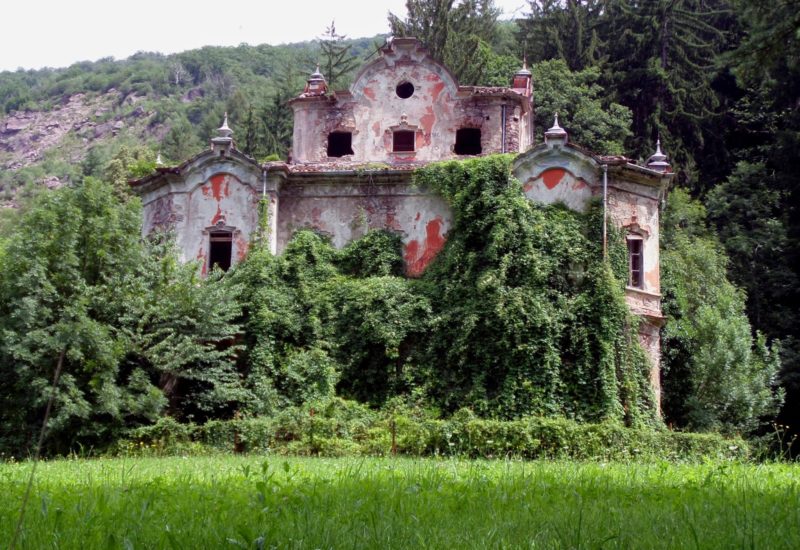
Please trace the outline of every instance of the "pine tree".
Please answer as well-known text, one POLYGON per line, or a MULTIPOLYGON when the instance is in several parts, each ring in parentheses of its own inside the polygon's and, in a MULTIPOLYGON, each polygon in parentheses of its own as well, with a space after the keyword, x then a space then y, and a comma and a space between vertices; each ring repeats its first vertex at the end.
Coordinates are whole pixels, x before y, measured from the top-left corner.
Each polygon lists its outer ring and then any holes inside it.
POLYGON ((345 42, 347 36, 336 33, 335 21, 332 21, 318 41, 321 55, 320 65, 326 78, 330 89, 338 89, 346 84, 347 76, 360 65, 360 60, 352 54, 350 45, 345 42))
POLYGON ((563 59, 571 70, 579 70, 601 64, 604 59, 607 43, 601 40, 603 26, 608 22, 603 12, 609 0, 530 0, 529 5, 531 12, 527 18, 521 21, 517 35, 531 61, 537 61, 553 59, 563 59))
POLYGON ((474 67, 475 53, 482 43, 493 44, 495 37, 499 11, 491 0, 406 0, 407 17, 403 19, 394 14, 389 13, 389 23, 393 36, 412 36, 421 40, 427 48, 433 58, 447 66, 459 81, 466 83, 475 83, 466 81, 475 78, 476 71, 474 67))
POLYGON ((712 84, 715 68, 715 57, 725 46, 725 35, 722 29, 730 15, 725 0, 611 0, 607 7, 608 63, 606 67, 606 80, 616 91, 616 100, 632 109, 634 139, 629 145, 634 153, 643 156, 651 152, 653 143, 659 135, 671 152, 674 164, 682 168, 680 183, 694 183, 696 172, 694 152, 701 150, 704 144, 706 124, 715 116, 718 103, 712 84))

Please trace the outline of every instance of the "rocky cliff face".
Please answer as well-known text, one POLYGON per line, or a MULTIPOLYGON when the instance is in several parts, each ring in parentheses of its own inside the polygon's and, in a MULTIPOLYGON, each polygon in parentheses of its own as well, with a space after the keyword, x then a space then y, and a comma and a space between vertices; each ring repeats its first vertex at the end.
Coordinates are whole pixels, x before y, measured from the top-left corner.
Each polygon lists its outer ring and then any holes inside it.
MULTIPOLYGON (((162 124, 152 124, 155 113, 145 107, 145 97, 132 93, 124 97, 113 89, 101 95, 77 93, 63 99, 61 103, 47 111, 13 111, 0 120, 0 170, 18 170, 40 163, 50 151, 56 150, 61 158, 71 163, 78 163, 82 161, 91 147, 120 135, 127 134, 144 141, 162 138, 167 130, 162 124)), ((52 176, 47 176, 40 182, 49 187, 58 187, 62 182, 52 176)))

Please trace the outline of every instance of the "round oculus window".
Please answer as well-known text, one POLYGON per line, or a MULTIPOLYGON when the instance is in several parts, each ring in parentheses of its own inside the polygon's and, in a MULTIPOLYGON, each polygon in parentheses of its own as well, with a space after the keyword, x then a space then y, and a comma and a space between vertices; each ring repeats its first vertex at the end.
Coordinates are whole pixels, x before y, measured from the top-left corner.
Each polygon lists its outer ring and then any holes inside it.
POLYGON ((413 95, 415 89, 413 84, 409 82, 405 81, 397 85, 396 92, 397 96, 403 99, 407 99, 413 95))

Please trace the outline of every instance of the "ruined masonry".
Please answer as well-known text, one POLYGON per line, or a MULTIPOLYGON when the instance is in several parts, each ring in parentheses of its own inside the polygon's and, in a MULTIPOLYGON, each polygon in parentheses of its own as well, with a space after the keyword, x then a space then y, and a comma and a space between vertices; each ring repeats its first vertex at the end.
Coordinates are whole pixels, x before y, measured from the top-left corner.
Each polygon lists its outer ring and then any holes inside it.
POLYGON ((622 156, 598 156, 570 143, 558 120, 544 134, 544 142, 534 146, 532 75, 524 65, 511 79, 511 87, 459 86, 448 70, 430 57, 420 42, 413 38, 388 39, 379 57, 359 70, 349 91, 331 91, 319 69, 310 76, 304 91, 290 102, 295 117, 291 160, 260 164, 237 150, 226 118, 208 150, 175 167, 158 166, 155 173, 131 184, 144 203, 144 235, 159 230, 173 231, 185 261, 198 259, 205 274, 214 264, 226 269, 246 256, 250 237, 258 227, 258 206, 262 198, 268 201, 269 245, 273 253, 281 253, 295 231, 307 227, 327 235, 338 248, 374 229, 386 229, 402 235, 407 275, 418 277, 445 244, 452 217, 448 206, 440 197, 410 184, 413 170, 427 162, 497 153, 518 153, 512 170, 530 200, 548 204, 559 202, 583 212, 592 196, 605 197, 608 222, 625 232, 629 255, 629 278, 625 296, 632 311, 641 317, 640 340, 652 359, 651 381, 658 398, 660 393, 659 370, 661 311, 659 272, 659 206, 673 174, 659 145, 645 167, 622 156))

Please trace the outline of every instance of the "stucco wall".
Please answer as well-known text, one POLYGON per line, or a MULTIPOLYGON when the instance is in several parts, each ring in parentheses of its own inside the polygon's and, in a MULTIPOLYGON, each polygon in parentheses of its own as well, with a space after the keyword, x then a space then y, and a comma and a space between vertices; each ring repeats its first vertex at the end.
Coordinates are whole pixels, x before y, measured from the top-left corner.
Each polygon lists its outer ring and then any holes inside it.
POLYGON ((163 185, 141 192, 144 208, 143 234, 147 235, 156 230, 174 232, 182 261, 200 260, 204 274, 208 269, 209 228, 224 228, 234 232, 233 249, 233 262, 237 261, 246 255, 249 239, 257 227, 260 171, 228 159, 212 158, 189 170, 185 176, 167 185, 163 185))
POLYGON ((318 182, 319 183, 289 184, 281 188, 279 214, 277 224, 277 252, 282 253, 294 232, 302 228, 309 228, 329 236, 334 246, 339 248, 364 235, 369 229, 386 229, 397 233, 402 237, 407 275, 419 276, 443 246, 451 223, 450 209, 443 199, 405 183, 383 184, 351 183, 347 184, 318 182))
POLYGON ((302 164, 332 160, 327 155, 328 133, 335 131, 352 132, 352 155, 347 155, 347 160, 393 163, 440 160, 459 157, 454 152, 457 130, 461 128, 479 128, 481 132, 481 145, 483 154, 503 151, 503 137, 506 151, 519 152, 529 144, 529 111, 525 113, 520 105, 529 99, 509 91, 504 94, 492 89, 460 88, 446 69, 429 57, 419 43, 396 40, 392 47, 384 50, 383 56, 362 69, 348 92, 322 96, 302 97, 293 101, 295 120, 293 140, 293 160, 302 164), (392 152, 393 130, 403 129, 415 132, 415 152, 392 152), (411 83, 415 90, 410 97, 402 98, 397 95, 397 86, 405 82, 411 83))

